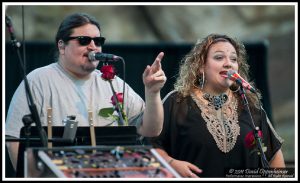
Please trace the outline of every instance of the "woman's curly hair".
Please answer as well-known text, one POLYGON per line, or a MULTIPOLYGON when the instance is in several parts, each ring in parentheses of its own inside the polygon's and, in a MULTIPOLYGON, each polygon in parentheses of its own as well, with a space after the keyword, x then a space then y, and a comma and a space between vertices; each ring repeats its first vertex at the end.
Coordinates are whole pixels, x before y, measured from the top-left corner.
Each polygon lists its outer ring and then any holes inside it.
MULTIPOLYGON (((199 39, 191 50, 181 61, 180 65, 179 74, 174 85, 174 90, 180 92, 181 96, 185 97, 191 94, 191 93, 195 88, 199 88, 198 80, 201 74, 199 69, 203 68, 207 58, 207 56, 210 46, 218 42, 228 42, 233 45, 237 53, 237 59, 239 68, 238 72, 245 80, 249 80, 249 66, 247 62, 247 55, 245 47, 242 43, 237 40, 226 35, 216 34, 211 34, 204 38, 201 42, 199 39)), ((261 98, 261 94, 257 90, 258 97, 254 94, 248 91, 246 91, 249 99, 249 103, 254 106, 259 107, 259 101, 261 98)), ((232 88, 236 88, 237 90, 237 85, 233 84, 232 88)), ((250 83, 254 86, 253 82, 250 83)))

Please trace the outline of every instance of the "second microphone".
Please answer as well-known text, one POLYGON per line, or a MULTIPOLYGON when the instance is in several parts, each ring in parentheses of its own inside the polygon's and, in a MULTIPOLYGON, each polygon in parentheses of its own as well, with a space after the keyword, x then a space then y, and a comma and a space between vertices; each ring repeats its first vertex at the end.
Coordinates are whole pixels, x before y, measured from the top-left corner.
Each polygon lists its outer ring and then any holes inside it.
POLYGON ((115 55, 111 54, 104 53, 91 51, 90 53, 89 51, 88 57, 91 62, 95 61, 106 62, 112 62, 119 61, 120 59, 120 57, 115 55))

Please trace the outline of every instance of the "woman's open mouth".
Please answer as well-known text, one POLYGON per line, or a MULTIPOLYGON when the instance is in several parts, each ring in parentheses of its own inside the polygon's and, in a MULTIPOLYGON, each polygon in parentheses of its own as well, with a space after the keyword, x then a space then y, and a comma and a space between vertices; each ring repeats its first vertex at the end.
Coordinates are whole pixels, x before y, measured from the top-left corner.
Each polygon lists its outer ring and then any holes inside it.
POLYGON ((227 78, 228 76, 227 75, 227 71, 222 71, 219 73, 222 77, 227 78))

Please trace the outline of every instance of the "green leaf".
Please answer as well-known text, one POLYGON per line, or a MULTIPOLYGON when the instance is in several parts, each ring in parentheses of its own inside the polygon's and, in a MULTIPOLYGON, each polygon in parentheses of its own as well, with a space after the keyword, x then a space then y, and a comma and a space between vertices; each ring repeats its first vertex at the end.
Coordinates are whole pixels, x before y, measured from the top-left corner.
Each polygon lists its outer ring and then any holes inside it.
POLYGON ((106 118, 112 115, 114 111, 114 108, 110 107, 111 108, 101 108, 103 109, 99 110, 98 115, 99 115, 106 118))

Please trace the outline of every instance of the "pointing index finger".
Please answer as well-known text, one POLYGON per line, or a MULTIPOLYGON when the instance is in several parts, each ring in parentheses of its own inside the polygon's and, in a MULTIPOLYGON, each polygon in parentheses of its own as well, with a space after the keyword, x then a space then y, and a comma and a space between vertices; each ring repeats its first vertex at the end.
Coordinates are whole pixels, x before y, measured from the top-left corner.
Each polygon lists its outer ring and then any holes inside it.
POLYGON ((160 52, 156 58, 153 64, 152 63, 152 67, 155 67, 156 65, 158 71, 161 67, 161 61, 164 56, 164 52, 160 52))

